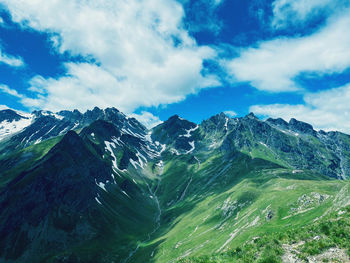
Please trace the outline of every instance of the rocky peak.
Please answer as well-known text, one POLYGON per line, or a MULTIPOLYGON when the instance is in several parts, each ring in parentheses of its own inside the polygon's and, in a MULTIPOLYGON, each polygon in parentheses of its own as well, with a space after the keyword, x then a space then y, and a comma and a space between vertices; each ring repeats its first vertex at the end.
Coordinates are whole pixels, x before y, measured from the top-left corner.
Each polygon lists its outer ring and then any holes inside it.
POLYGON ((35 117, 36 118, 43 116, 43 112, 45 111, 41 110, 34 110, 32 113, 35 117))
POLYGON ((233 119, 227 116, 225 113, 221 112, 222 113, 213 116, 207 120, 203 121, 201 124, 202 128, 207 132, 217 131, 221 131, 225 132, 233 127, 231 126, 235 124, 235 119, 233 119))
POLYGON ((28 119, 25 117, 20 115, 16 112, 10 109, 0 110, 0 122, 5 121, 5 120, 9 122, 15 121, 19 121, 21 119, 28 119))
POLYGON ((217 125, 227 122, 225 121, 229 118, 225 113, 221 112, 222 113, 213 116, 209 119, 213 124, 217 125))
POLYGON ((297 120, 293 118, 289 121, 289 128, 294 131, 307 134, 316 135, 316 131, 313 128, 313 126, 307 123, 300 121, 297 120))
POLYGON ((274 118, 269 118, 265 121, 268 123, 284 129, 288 129, 289 125, 288 122, 287 122, 281 118, 273 119, 274 118))
POLYGON ((244 117, 244 119, 248 119, 259 120, 259 118, 255 116, 256 115, 252 112, 249 113, 249 114, 244 117))
POLYGON ((83 118, 84 122, 91 122, 92 120, 96 120, 102 118, 104 115, 104 111, 97 107, 93 107, 95 108, 92 110, 88 110, 83 114, 83 118))
POLYGON ((183 120, 180 116, 179 118, 179 115, 174 115, 170 117, 169 118, 167 121, 164 122, 167 123, 170 125, 177 124, 181 124, 184 119, 183 120))
POLYGON ((190 129, 195 127, 197 126, 196 124, 189 121, 181 118, 177 115, 171 116, 168 120, 158 126, 161 126, 172 134, 176 134, 178 133, 182 134, 184 130, 190 129))
POLYGON ((61 116, 62 116, 67 119, 73 121, 79 120, 81 119, 83 114, 76 109, 72 111, 65 110, 61 111, 60 111, 57 113, 61 116))
POLYGON ((174 115, 164 122, 160 124, 152 129, 152 136, 151 134, 152 139, 166 145, 174 147, 177 151, 184 152, 188 152, 194 149, 195 147, 194 143, 195 139, 195 135, 197 134, 197 130, 198 126, 196 124, 181 118, 177 115, 174 115))

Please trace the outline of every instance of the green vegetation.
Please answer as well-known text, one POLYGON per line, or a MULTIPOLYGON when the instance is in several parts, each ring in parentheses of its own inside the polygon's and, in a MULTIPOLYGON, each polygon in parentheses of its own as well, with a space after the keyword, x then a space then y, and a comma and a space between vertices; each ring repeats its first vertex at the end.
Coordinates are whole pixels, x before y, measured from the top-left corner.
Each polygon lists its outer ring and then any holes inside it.
MULTIPOLYGON (((40 259, 44 262, 71 262, 176 263, 281 262, 283 257, 296 257, 303 260, 322 255, 332 249, 350 252, 350 207, 350 182, 332 179, 347 174, 349 154, 343 149, 339 156, 336 149, 330 150, 329 141, 323 141, 317 136, 276 129, 251 117, 242 119, 238 125, 221 115, 195 130, 195 125, 174 117, 169 125, 164 124, 153 131, 152 137, 154 145, 144 136, 146 131, 141 130, 139 136, 123 134, 112 123, 99 120, 82 130, 79 136, 71 132, 62 139, 58 136, 0 158, 0 169, 3 173, 0 179, 0 189, 16 177, 3 196, 4 217, 0 219, 2 225, 12 227, 10 232, 5 226, 2 233, 9 239, 0 240, 0 247, 8 247, 15 243, 13 250, 7 249, 7 258, 26 262, 35 257, 39 247, 43 252, 40 259), (159 143, 166 144, 166 150, 157 155, 164 148, 159 143), (189 144, 195 148, 188 152, 189 144), (30 240, 35 235, 41 237, 30 240)), ((335 133, 336 139, 350 145, 350 137, 335 133)), ((325 257, 318 260, 329 260, 325 257)))
MULTIPOLYGON (((282 256, 287 252, 283 244, 300 244, 297 248, 296 258, 307 261, 308 257, 321 254, 330 248, 345 249, 350 256, 350 206, 337 211, 334 211, 313 223, 309 225, 286 231, 280 231, 272 234, 266 233, 258 237, 253 238, 252 240, 225 252, 206 256, 191 257, 177 261, 179 263, 210 263, 246 262, 258 262, 265 263, 282 262, 282 256)), ((322 261, 328 262, 326 256, 322 261)))
POLYGON ((185 156, 179 156, 169 159, 166 163, 158 195, 162 205, 162 217, 160 230, 153 234, 150 241, 142 243, 139 250, 133 257, 133 262, 147 262, 145 258, 151 258, 151 262, 165 263, 174 261, 185 262, 279 262, 283 254, 282 243, 292 241, 292 234, 295 229, 301 229, 323 215, 342 206, 350 200, 349 189, 349 183, 345 181, 333 180, 309 171, 296 171, 280 167, 270 162, 256 158, 252 160, 245 155, 237 153, 232 156, 224 156, 217 153, 199 165, 191 164, 189 158, 185 156), (247 244, 247 240, 256 240, 247 244), (289 236, 284 236, 286 232, 289 236))
POLYGON ((48 151, 62 139, 62 136, 61 136, 46 140, 40 143, 32 145, 24 149, 11 153, 11 154, 0 157, 0 171, 3 171, 0 178, 0 189, 2 189, 5 185, 22 172, 31 167, 35 162, 39 160, 48 153, 48 151))

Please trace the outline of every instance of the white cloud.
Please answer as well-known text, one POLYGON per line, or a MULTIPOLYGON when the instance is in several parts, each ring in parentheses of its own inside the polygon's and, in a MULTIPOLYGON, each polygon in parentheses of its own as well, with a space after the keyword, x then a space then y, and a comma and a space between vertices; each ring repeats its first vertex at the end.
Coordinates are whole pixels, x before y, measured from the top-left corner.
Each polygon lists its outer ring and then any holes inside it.
POLYGON ((321 12, 329 12, 330 10, 334 11, 336 9, 343 8, 347 1, 341 0, 279 0, 275 0, 272 4, 273 17, 271 23, 274 28, 285 28, 291 25, 297 25, 304 22, 313 17, 321 12))
POLYGON ((348 8, 341 16, 332 18, 324 28, 309 36, 292 38, 279 38, 259 43, 256 47, 251 47, 242 49, 238 57, 228 61, 224 61, 223 64, 226 68, 228 73, 232 75, 232 81, 248 82, 258 89, 272 92, 289 91, 295 91, 302 88, 294 81, 294 78, 303 73, 316 73, 320 75, 336 73, 341 73, 350 66, 350 34, 346 33, 350 27, 350 11, 348 8))
POLYGON ((154 127, 163 122, 156 116, 151 113, 146 111, 142 111, 141 114, 137 114, 133 113, 134 114, 129 114, 130 117, 133 117, 139 121, 149 129, 154 127))
POLYGON ((2 92, 15 97, 22 99, 24 96, 20 94, 15 90, 10 88, 6 85, 0 85, 0 92, 2 92))
POLYGON ((213 4, 216 6, 217 6, 223 3, 224 0, 213 0, 213 4))
POLYGON ((8 9, 14 21, 26 27, 52 34, 52 44, 60 52, 91 57, 96 60, 97 64, 79 63, 66 63, 67 74, 56 79, 37 76, 31 81, 33 96, 23 102, 28 106, 37 107, 53 110, 77 108, 83 110, 96 106, 102 107, 115 106, 128 113, 140 106, 155 106, 162 104, 177 102, 184 99, 186 95, 197 92, 201 89, 219 84, 215 76, 202 76, 203 60, 215 57, 217 53, 210 47, 199 47, 182 27, 182 20, 184 13, 181 5, 173 0, 144 0, 140 1, 112 0, 87 1, 71 0, 52 1, 40 0, 0 0, 8 9))
MULTIPOLYGON (((16 67, 20 67, 24 66, 24 64, 23 59, 19 57, 15 57, 7 54, 2 51, 0 46, 0 63, 3 63, 9 65, 7 66, 16 67)), ((1 20, 0 23, 1 25, 1 20)))
POLYGON ((0 105, 0 110, 3 110, 10 109, 8 106, 4 105, 0 105))
POLYGON ((349 105, 350 97, 350 83, 348 85, 341 87, 315 93, 307 93, 304 97, 305 104, 295 105, 283 104, 261 105, 255 105, 249 108, 251 111, 259 115, 268 116, 275 118, 281 117, 287 120, 291 118, 295 118, 311 124, 317 129, 330 130, 337 130, 350 133, 350 103, 349 105))
POLYGON ((236 116, 238 114, 234 111, 230 110, 228 111, 224 111, 224 112, 227 116, 232 117, 236 116))

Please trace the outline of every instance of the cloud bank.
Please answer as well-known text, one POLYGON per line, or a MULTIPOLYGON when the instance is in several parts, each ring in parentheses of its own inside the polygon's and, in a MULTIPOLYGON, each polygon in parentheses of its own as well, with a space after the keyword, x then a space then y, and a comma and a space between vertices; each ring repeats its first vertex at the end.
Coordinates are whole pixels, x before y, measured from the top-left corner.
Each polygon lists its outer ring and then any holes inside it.
POLYGON ((38 107, 50 110, 71 109, 76 108, 84 110, 94 105, 101 107, 116 106, 123 111, 131 112, 140 106, 154 106, 181 101, 189 94, 195 93, 204 88, 219 85, 217 77, 203 74, 203 60, 215 58, 216 54, 212 48, 204 46, 199 47, 182 26, 182 20, 184 13, 182 6, 177 2, 172 0, 151 0, 133 1, 119 0, 91 1, 66 0, 58 1, 34 0, 1 0, 8 10, 14 22, 18 23, 24 28, 28 28, 47 33, 51 35, 52 43, 56 51, 74 56, 83 56, 96 63, 78 62, 69 62, 65 63, 66 74, 58 78, 44 78, 38 75, 30 81, 32 96, 23 99, 22 103, 29 107, 38 107))
POLYGON ((350 34, 345 34, 350 26, 350 10, 348 9, 340 16, 329 20, 327 25, 312 35, 301 37, 283 37, 258 43, 257 46, 241 49, 238 57, 223 62, 224 66, 231 77, 231 81, 248 82, 257 89, 272 92, 287 92, 300 90, 303 88, 297 83, 295 79, 302 74, 307 74, 314 73, 320 76, 327 74, 341 73, 346 69, 350 67, 350 34))
POLYGON ((333 130, 337 130, 350 133, 350 109, 349 105, 350 97, 350 84, 340 87, 328 90, 315 93, 307 93, 304 97, 304 104, 296 105, 282 104, 260 105, 254 105, 249 109, 259 115, 269 116, 274 118, 281 117, 287 120, 294 118, 313 124, 316 129, 322 129, 328 131, 333 130))
POLYGON ((328 16, 344 8, 349 7, 350 4, 348 0, 287 0, 277 0, 272 3, 272 10, 273 16, 271 20, 271 26, 276 29, 284 29, 291 26, 305 26, 305 22, 313 19, 318 16, 328 16))

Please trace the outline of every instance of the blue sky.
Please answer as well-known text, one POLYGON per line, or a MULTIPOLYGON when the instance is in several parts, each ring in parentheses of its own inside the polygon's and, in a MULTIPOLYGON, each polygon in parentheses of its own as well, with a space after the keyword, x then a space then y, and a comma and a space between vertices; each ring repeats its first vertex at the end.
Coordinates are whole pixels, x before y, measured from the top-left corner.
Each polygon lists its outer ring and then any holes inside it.
POLYGON ((176 114, 198 123, 214 114, 225 112, 232 116, 243 116, 252 111, 262 118, 271 117, 281 117, 287 120, 293 117, 313 124, 317 129, 350 131, 350 33, 350 2, 345 0, 170 0, 89 0, 85 1, 71 0, 52 1, 40 0, 0 0, 0 108, 8 107, 25 111, 44 109, 54 111, 77 108, 82 111, 97 106, 102 108, 114 106, 150 125, 176 114))

